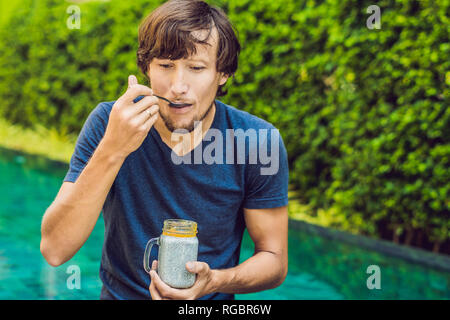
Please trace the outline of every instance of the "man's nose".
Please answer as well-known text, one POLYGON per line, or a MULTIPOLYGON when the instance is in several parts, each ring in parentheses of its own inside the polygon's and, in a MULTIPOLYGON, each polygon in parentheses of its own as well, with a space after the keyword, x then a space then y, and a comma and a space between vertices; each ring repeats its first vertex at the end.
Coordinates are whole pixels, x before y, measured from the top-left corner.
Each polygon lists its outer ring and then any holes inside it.
POLYGON ((187 93, 188 89, 188 84, 186 80, 186 75, 182 68, 177 68, 173 74, 172 80, 171 87, 172 94, 176 97, 177 97, 186 93, 187 93))

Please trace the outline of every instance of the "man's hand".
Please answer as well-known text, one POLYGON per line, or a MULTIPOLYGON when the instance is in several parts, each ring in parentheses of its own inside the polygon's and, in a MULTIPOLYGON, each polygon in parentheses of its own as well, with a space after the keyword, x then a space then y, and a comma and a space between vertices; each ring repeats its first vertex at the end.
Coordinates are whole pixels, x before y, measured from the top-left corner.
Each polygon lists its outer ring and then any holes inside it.
POLYGON ((149 131, 158 118, 158 99, 153 95, 153 91, 148 87, 143 85, 139 85, 135 76, 131 75, 128 79, 128 89, 114 104, 111 111, 107 127, 105 132, 104 139, 107 143, 113 154, 125 158, 139 147, 146 137, 149 131), (141 95, 146 96, 138 102, 134 104, 133 100, 141 95))
POLYGON ((212 271, 207 263, 203 262, 188 262, 186 265, 186 269, 190 272, 197 274, 196 280, 192 287, 185 289, 176 289, 171 287, 163 282, 156 272, 157 266, 157 261, 153 261, 152 265, 152 269, 150 273, 151 279, 151 283, 149 288, 151 296, 153 300, 192 300, 197 299, 205 295, 213 292, 212 285, 212 271))

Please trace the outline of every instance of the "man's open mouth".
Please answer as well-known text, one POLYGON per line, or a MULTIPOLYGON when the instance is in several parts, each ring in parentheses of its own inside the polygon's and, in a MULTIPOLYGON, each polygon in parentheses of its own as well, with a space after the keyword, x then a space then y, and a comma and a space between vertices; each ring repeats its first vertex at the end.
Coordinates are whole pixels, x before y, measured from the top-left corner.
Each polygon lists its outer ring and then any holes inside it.
POLYGON ((182 103, 171 103, 170 102, 169 107, 176 108, 183 108, 192 106, 192 104, 182 103))

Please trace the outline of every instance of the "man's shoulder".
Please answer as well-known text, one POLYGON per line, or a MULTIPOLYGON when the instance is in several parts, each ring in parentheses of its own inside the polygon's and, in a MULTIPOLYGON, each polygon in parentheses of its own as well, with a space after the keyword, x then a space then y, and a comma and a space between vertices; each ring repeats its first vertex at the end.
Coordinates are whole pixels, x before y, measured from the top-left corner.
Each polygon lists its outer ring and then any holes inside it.
POLYGON ((109 114, 110 113, 113 106, 116 101, 103 101, 98 104, 94 110, 96 110, 100 112, 105 112, 109 114))
POLYGON ((230 128, 236 129, 240 128, 244 130, 249 129, 253 129, 257 130, 262 129, 274 129, 276 127, 267 121, 252 114, 246 111, 237 108, 233 106, 229 105, 217 100, 218 104, 222 109, 225 116, 226 120, 230 126, 230 128))
POLYGON ((110 113, 113 106, 116 101, 104 101, 99 103, 98 103, 96 107, 92 109, 87 120, 87 121, 91 123, 93 122, 94 124, 99 122, 99 121, 103 123, 104 124, 108 123, 110 113))

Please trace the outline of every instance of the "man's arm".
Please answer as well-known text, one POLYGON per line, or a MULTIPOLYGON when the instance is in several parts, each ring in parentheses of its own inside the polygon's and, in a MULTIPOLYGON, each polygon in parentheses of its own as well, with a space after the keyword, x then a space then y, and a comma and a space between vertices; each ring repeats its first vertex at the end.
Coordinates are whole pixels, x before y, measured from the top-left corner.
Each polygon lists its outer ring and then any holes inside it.
POLYGON ((236 293, 250 293, 274 288, 280 285, 284 280, 287 274, 288 268, 288 215, 287 206, 269 209, 244 209, 245 219, 248 232, 255 245, 255 250, 254 255, 239 265, 233 268, 221 270, 212 270, 212 278, 213 292, 236 293))
POLYGON ((196 299, 213 292, 234 293, 238 294, 255 292, 275 288, 283 282, 287 274, 288 266, 288 217, 287 206, 277 208, 267 209, 244 209, 245 220, 249 234, 255 245, 254 255, 242 263, 235 267, 227 269, 210 269, 206 262, 195 262, 191 268, 188 262, 187 269, 191 272, 197 273, 197 278, 193 287, 186 289, 179 289, 171 288, 163 282, 156 273, 157 264, 155 260, 150 274, 152 279, 149 290, 153 299, 196 299))
POLYGON ((56 267, 68 261, 78 251, 88 238, 94 227, 99 216, 104 202, 114 180, 124 160, 109 153, 105 140, 102 140, 88 163, 80 175, 75 183, 69 182, 64 182, 54 201, 46 211, 42 220, 40 249, 42 254, 49 264, 56 267))
MULTIPOLYGON (((103 137, 99 142, 75 183, 64 182, 55 200, 46 211, 43 218, 41 228, 41 240, 40 249, 42 254, 50 265, 57 266, 66 262, 78 251, 88 238, 94 227, 108 193, 126 157, 141 145, 158 116, 158 99, 152 96, 153 92, 150 88, 137 84, 137 80, 134 76, 130 76, 128 89, 115 103, 110 113, 108 124, 103 137), (147 96, 135 104, 132 100, 141 94, 147 96)), ((84 148, 90 149, 85 144, 84 148)))

